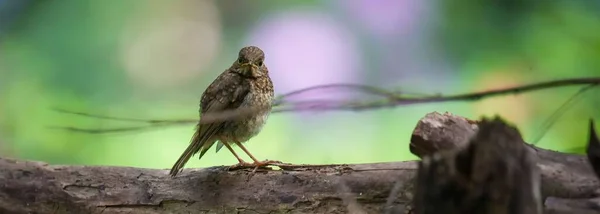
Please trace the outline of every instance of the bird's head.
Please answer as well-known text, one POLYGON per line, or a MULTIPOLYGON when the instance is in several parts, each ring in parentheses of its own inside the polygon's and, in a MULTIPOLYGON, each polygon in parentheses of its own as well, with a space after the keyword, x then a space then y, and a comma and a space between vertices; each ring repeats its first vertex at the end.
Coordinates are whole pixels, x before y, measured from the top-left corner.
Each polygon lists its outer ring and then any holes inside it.
POLYGON ((234 63, 232 67, 234 68, 233 71, 240 74, 240 75, 248 77, 257 78, 268 75, 268 71, 264 63, 265 56, 263 51, 259 48, 255 46, 249 46, 242 48, 239 52, 237 60, 234 63))

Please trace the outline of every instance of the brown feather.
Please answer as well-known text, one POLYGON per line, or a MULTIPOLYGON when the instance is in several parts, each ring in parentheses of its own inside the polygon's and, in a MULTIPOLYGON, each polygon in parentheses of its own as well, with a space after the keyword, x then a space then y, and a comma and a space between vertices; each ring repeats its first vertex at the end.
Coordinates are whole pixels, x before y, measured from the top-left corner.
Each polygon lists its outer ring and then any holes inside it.
POLYGON ((265 57, 263 52, 257 47, 253 46, 249 46, 241 49, 237 60, 211 83, 203 93, 200 103, 200 121, 192 138, 190 144, 171 169, 170 175, 175 177, 193 155, 200 152, 199 158, 202 158, 209 148, 219 140, 217 151, 225 144, 241 143, 248 140, 257 134, 265 123, 271 109, 271 105, 273 98, 273 86, 268 74, 268 70, 263 62, 265 57), (234 110, 241 107, 256 107, 265 108, 264 111, 259 112, 251 116, 204 124, 202 122, 202 116, 211 113, 229 110, 234 110))
MULTIPOLYGON (((241 84, 242 78, 230 71, 230 69, 223 73, 210 85, 202 96, 201 103, 201 115, 213 112, 218 112, 238 108, 241 104, 248 90, 244 90, 244 87, 232 87, 241 84)), ((201 158, 212 145, 217 141, 215 135, 219 133, 227 122, 226 121, 204 124, 202 124, 202 116, 200 122, 197 126, 197 129, 192 138, 190 144, 175 163, 170 172, 170 176, 176 176, 192 156, 200 152, 199 158, 201 158)))

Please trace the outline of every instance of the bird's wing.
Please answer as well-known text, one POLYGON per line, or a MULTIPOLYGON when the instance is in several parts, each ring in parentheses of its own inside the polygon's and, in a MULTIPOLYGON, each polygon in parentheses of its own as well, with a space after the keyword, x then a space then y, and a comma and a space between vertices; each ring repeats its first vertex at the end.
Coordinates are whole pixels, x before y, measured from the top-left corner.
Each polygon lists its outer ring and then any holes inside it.
POLYGON ((218 140, 213 137, 217 132, 223 128, 225 122, 221 121, 203 124, 203 115, 230 110, 234 110, 240 107, 245 97, 249 91, 249 87, 246 87, 240 77, 234 74, 225 73, 220 76, 207 88, 202 97, 201 104, 201 114, 200 123, 197 125, 197 129, 192 138, 190 144, 172 168, 170 173, 173 177, 178 172, 192 156, 199 152, 200 152, 199 159, 203 156, 210 147, 218 140))

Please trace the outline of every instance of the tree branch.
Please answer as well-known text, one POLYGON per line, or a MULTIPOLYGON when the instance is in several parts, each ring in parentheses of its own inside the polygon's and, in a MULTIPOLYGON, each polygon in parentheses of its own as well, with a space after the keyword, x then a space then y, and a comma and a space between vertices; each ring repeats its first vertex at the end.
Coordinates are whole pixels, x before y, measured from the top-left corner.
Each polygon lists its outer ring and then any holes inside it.
POLYGON ((508 125, 499 117, 492 120, 485 119, 478 124, 479 130, 468 142, 467 147, 446 151, 438 152, 430 156, 426 156, 419 164, 417 175, 414 203, 416 214, 433 214, 437 213, 456 214, 468 213, 473 214, 542 214, 542 206, 539 171, 532 153, 525 145, 521 136, 515 128, 508 125))
MULTIPOLYGON (((385 209, 395 213, 411 211, 417 166, 417 161, 348 165, 297 165, 281 166, 282 170, 260 170, 253 174, 247 170, 229 171, 222 167, 215 167, 200 169, 186 169, 177 177, 169 178, 167 170, 100 166, 58 166, 37 162, 0 158, 0 213, 199 213, 382 213, 385 209), (389 195, 395 185, 397 190, 398 195, 389 195), (386 205, 389 197, 392 204, 386 205)), ((592 199, 599 184, 585 156, 565 154, 528 146, 538 160, 538 164, 542 177, 542 198, 561 199, 592 199)), ((477 122, 448 114, 430 113, 418 123, 411 139, 411 151, 421 156, 439 151, 459 148, 478 131, 477 122)), ((546 201, 546 209, 560 206, 546 201)))
MULTIPOLYGON (((386 198, 394 182, 399 179, 408 184, 412 182, 415 166, 414 162, 352 165, 302 166, 290 167, 283 171, 258 171, 253 175, 247 170, 229 171, 222 167, 186 170, 175 178, 170 178, 166 170, 144 169, 125 167, 67 166, 54 166, 36 162, 0 159, 0 213, 158 213, 247 213, 285 213, 291 211, 302 213, 346 213, 348 209, 343 200, 340 183, 344 184, 351 190, 351 194, 364 208, 372 211, 377 210, 386 198)), ((404 197, 398 202, 406 206, 411 199, 404 197)), ((410 184, 402 192, 411 192, 410 184)))
MULTIPOLYGON (((513 94, 517 94, 546 89, 570 86, 585 86, 575 95, 579 95, 586 91, 596 87, 600 84, 600 77, 591 77, 587 78, 577 78, 556 80, 478 92, 452 95, 418 95, 409 93, 402 91, 397 92, 371 86, 355 84, 336 84, 320 85, 294 91, 281 95, 274 101, 272 113, 276 113, 310 111, 316 111, 320 112, 329 111, 352 111, 373 110, 408 105, 431 103, 465 101, 474 101, 492 97, 513 94), (361 100, 348 100, 344 101, 336 100, 319 100, 289 101, 295 96, 310 92, 318 92, 321 94, 327 94, 322 90, 331 90, 333 89, 342 89, 346 92, 359 92, 376 96, 376 98, 368 98, 361 100)), ((155 119, 142 119, 107 116, 74 111, 58 108, 51 109, 64 114, 69 114, 94 118, 131 122, 144 123, 147 125, 120 128, 100 129, 91 129, 74 127, 54 126, 50 128, 77 132, 90 133, 105 133, 124 132, 142 130, 152 128, 158 128, 166 126, 198 123, 199 119, 163 119, 159 120, 155 119)), ((262 110, 254 108, 240 108, 235 110, 231 110, 202 115, 203 119, 202 123, 211 123, 246 116, 262 110)))
MULTIPOLYGON (((580 155, 562 153, 540 148, 526 144, 534 153, 537 158, 537 164, 541 171, 542 177, 542 191, 543 199, 550 196, 568 198, 588 198, 596 195, 599 185, 598 181, 586 156, 580 155)), ((447 113, 443 114, 435 113, 430 113, 419 121, 412 135, 410 146, 412 153, 422 158, 433 154, 439 151, 450 150, 456 148, 461 148, 467 146, 468 140, 477 133, 479 121, 475 121, 447 113)))

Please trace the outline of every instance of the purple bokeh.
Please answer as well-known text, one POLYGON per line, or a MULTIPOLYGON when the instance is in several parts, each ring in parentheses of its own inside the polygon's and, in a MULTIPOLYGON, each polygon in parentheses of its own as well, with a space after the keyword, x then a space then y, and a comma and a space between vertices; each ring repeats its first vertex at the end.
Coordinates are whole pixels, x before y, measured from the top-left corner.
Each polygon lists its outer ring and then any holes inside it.
POLYGON ((446 64, 442 61, 431 41, 433 30, 430 21, 436 18, 435 7, 437 2, 417 0, 339 0, 332 2, 333 6, 341 8, 344 15, 349 17, 350 22, 356 23, 369 37, 369 46, 378 52, 379 57, 370 62, 379 65, 371 79, 383 87, 400 86, 410 92, 420 92, 409 89, 421 90, 423 85, 427 85, 427 89, 437 91, 445 87, 445 83, 454 79, 450 74, 446 64))
MULTIPOLYGON (((267 17, 251 32, 247 44, 260 46, 266 52, 266 63, 270 71, 270 75, 274 81, 276 93, 281 94, 300 89, 317 85, 336 83, 360 83, 362 66, 360 52, 353 34, 347 30, 338 22, 327 15, 309 11, 288 11, 267 17)), ((330 93, 320 93, 306 93, 295 98, 308 99, 332 98, 330 93)), ((348 96, 335 94, 336 98, 344 98, 348 96)))
POLYGON ((426 1, 420 0, 338 0, 333 3, 342 7, 348 14, 348 16, 360 23, 364 27, 366 31, 370 32, 378 36, 387 37, 411 31, 418 26, 420 17, 422 17, 425 8, 427 4, 426 1))

